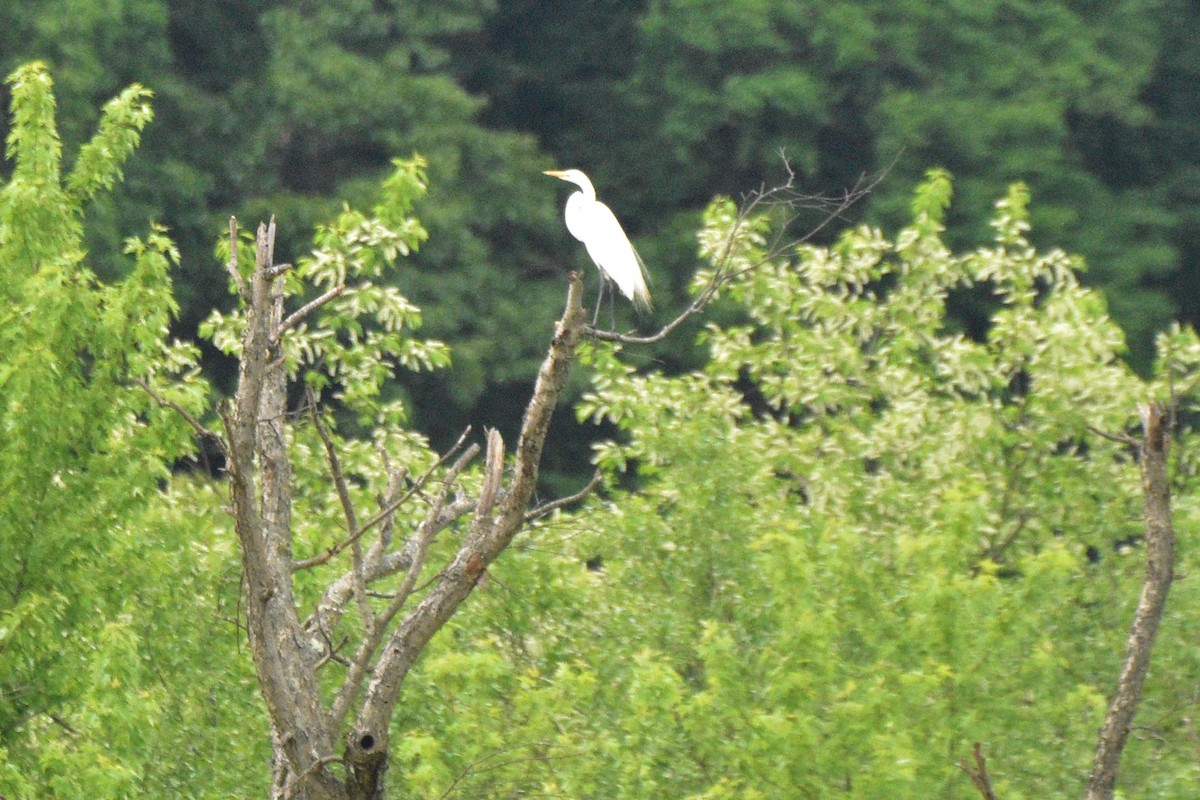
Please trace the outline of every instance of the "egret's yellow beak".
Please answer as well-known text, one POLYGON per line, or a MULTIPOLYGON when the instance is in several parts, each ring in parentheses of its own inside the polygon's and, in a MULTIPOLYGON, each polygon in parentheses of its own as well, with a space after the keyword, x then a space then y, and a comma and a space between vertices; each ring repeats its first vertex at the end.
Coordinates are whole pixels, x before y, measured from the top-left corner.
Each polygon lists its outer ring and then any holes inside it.
POLYGON ((543 172, 544 176, 545 175, 562 179, 566 172, 559 170, 548 170, 543 172))

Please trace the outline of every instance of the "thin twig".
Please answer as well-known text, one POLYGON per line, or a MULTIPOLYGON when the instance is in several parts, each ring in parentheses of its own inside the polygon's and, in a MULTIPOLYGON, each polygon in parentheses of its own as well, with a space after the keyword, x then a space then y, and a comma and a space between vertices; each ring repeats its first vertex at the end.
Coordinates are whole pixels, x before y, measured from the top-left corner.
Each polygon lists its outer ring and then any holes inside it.
POLYGON ((526 524, 547 516, 556 510, 583 500, 591 494, 603 481, 603 474, 598 468, 588 484, 579 491, 574 494, 548 502, 533 509, 526 513, 524 519, 526 524))
POLYGON ((283 320, 273 335, 271 344, 278 344, 284 334, 289 330, 297 325, 317 309, 339 296, 345 291, 345 285, 339 285, 332 288, 313 300, 306 304, 283 320))
POLYGON ((311 387, 306 387, 306 396, 311 418, 326 451, 327 461, 344 513, 348 534, 358 530, 356 515, 345 478, 335 446, 320 416, 317 397, 311 387))
POLYGON ((1103 430, 1095 426, 1089 424, 1088 429, 1093 433, 1105 439, 1131 447, 1139 447, 1141 443, 1139 439, 1125 434, 1114 434, 1103 430))
MULTIPOLYGON (((768 189, 764 187, 745 197, 709 280, 691 304, 653 334, 639 336, 598 329, 590 325, 584 325, 583 333, 599 340, 632 345, 645 345, 660 342, 690 317, 703 311, 715 298, 720 288, 734 279, 758 268, 812 238, 834 220, 841 218, 844 212, 875 189, 891 169, 891 164, 868 182, 865 174, 861 175, 857 183, 838 198, 797 194, 794 189, 795 174, 785 157, 783 162, 789 178, 781 185, 768 189), (794 209, 822 210, 826 215, 802 236, 783 242, 782 230, 762 258, 740 270, 732 271, 728 269, 738 235, 761 205, 794 209)), ((792 216, 787 222, 794 221, 799 214, 792 216)), ((780 228, 787 229, 787 223, 780 228)))
POLYGON ((504 755, 518 750, 542 747, 554 747, 553 743, 543 742, 530 742, 506 747, 481 757, 470 763, 456 776, 443 793, 439 796, 438 800, 444 800, 454 792, 459 783, 472 774, 479 774, 515 764, 536 761, 564 760, 585 755, 582 751, 555 756, 549 755, 536 755, 523 758, 513 758, 501 761, 494 761, 504 755))
POLYGON ((229 454, 228 446, 223 437, 201 424, 197 418, 178 404, 157 394, 143 379, 135 379, 134 383, 142 389, 159 406, 171 409, 187 422, 200 437, 210 439, 216 442, 222 454, 228 458, 229 454))
POLYGON ((472 444, 453 464, 442 481, 442 486, 428 514, 416 532, 414 553, 405 578, 387 607, 379 616, 373 629, 365 633, 351 661, 346 677, 331 706, 330 717, 336 729, 340 727, 353 699, 369 669, 370 661, 382 640, 384 632, 411 595, 424 565, 425 557, 429 544, 443 526, 437 523, 451 487, 461 472, 480 450, 477 444, 472 444))
POLYGON ((325 449, 329 468, 345 517, 347 532, 354 539, 351 543, 352 563, 352 573, 354 577, 353 590, 365 630, 370 631, 374 623, 373 616, 366 597, 361 543, 359 538, 352 535, 359 529, 356 515, 345 478, 335 446, 321 419, 316 394, 312 388, 306 386, 306 395, 312 420, 325 449))

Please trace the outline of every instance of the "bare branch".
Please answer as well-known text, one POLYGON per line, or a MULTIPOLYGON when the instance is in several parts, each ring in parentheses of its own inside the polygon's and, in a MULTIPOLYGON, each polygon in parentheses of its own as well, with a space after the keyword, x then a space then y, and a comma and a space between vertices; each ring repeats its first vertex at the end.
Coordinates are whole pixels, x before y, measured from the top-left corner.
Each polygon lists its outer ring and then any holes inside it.
POLYGON ((330 473, 335 485, 347 524, 347 531, 351 534, 358 530, 356 515, 336 450, 331 438, 321 419, 318 407, 318 400, 314 391, 310 387, 306 387, 306 394, 311 418, 325 449, 330 473))
POLYGON ((891 164, 869 180, 866 174, 861 175, 854 186, 835 197, 801 194, 794 189, 795 174, 785 157, 783 162, 789 176, 783 184, 769 189, 763 188, 745 197, 710 278, 694 300, 684 310, 654 333, 642 337, 585 326, 584 333, 600 340, 633 345, 653 344, 664 339, 686 320, 704 310, 715 298, 720 288, 734 279, 756 269, 809 240, 836 219, 841 219, 847 210, 875 189, 891 169, 891 164), (782 225, 778 226, 779 233, 762 258, 740 270, 730 270, 729 266, 737 236, 761 206, 785 208, 795 213, 782 225), (824 216, 801 236, 785 241, 785 231, 798 217, 800 211, 819 211, 824 216))
MULTIPOLYGON (((269 273, 274 264, 274 250, 276 235, 276 220, 274 215, 270 216, 266 232, 266 246, 265 263, 260 264, 263 275, 269 279, 269 273)), ((259 241, 262 242, 262 227, 260 224, 259 233, 259 241)))
POLYGON ((378 648, 388 626, 410 597, 423 568, 428 546, 444 526, 438 523, 450 490, 461 472, 479 451, 478 445, 473 444, 456 461, 443 479, 441 488, 430 510, 414 537, 415 547, 407 574, 383 613, 377 619, 374 628, 365 633, 351 662, 347 675, 332 704, 330 715, 336 728, 340 728, 351 703, 369 669, 370 662, 378 648))
POLYGON ((272 266, 267 271, 267 277, 273 279, 293 269, 294 265, 290 263, 285 263, 272 266))
POLYGON ((197 418, 178 404, 161 396, 152 389, 147 382, 141 379, 137 379, 133 382, 142 389, 159 406, 173 410, 192 427, 198 436, 215 441, 223 455, 229 456, 228 444, 223 437, 201 424, 197 418))
POLYGON ((1122 753, 1140 701, 1158 627, 1173 578, 1174 562, 1174 533, 1171 516, 1169 483, 1166 469, 1167 447, 1164 408, 1157 403, 1140 407, 1142 419, 1141 468, 1143 493, 1147 566, 1142 590, 1126 647, 1125 662, 1099 738, 1086 793, 1087 800, 1112 800, 1122 753))
POLYGON ((541 505, 531 510, 525 514, 524 521, 528 523, 542 518, 561 508, 583 500, 591 494, 603 481, 603 474, 598 468, 589 483, 578 492, 573 494, 541 505))
POLYGON ((1103 438, 1113 442, 1131 447, 1139 447, 1141 443, 1140 439, 1123 434, 1116 434, 1105 431, 1093 425, 1088 425, 1089 431, 1103 438))
MULTIPOLYGON (((408 474, 406 468, 394 469, 390 463, 386 448, 381 446, 381 459, 385 470, 388 476, 388 486, 385 494, 378 498, 378 502, 381 513, 400 496, 403 483, 408 474)), ((390 514, 383 522, 375 548, 380 552, 386 551, 391 545, 395 519, 394 514, 390 514)))
POLYGON ((476 507, 472 534, 482 533, 482 525, 489 521, 500 489, 504 456, 504 443, 498 431, 494 428, 486 430, 487 442, 487 455, 484 480, 476 507))
POLYGON ((332 288, 291 314, 281 322, 277 329, 273 334, 273 342, 277 344, 285 333, 297 325, 322 306, 344 293, 346 287, 342 284, 332 288))
POLYGON ((250 302, 250 296, 246 285, 238 269, 238 247, 237 232, 238 228, 236 217, 231 216, 229 222, 229 237, 230 255, 225 267, 233 279, 239 296, 246 302, 250 302))
POLYGON ((537 481, 541 452, 554 408, 565 386, 584 326, 584 314, 580 302, 583 280, 577 271, 570 275, 566 309, 558 322, 545 360, 540 367, 532 397, 528 403, 516 449, 512 479, 497 506, 495 519, 489 524, 476 526, 434 584, 397 627, 384 647, 347 741, 346 758, 350 780, 376 785, 390 741, 389 726, 406 675, 426 645, 474 589, 490 563, 505 549, 523 525, 525 512, 537 481))
POLYGON ((714 273, 714 277, 696 299, 672 320, 664 325, 655 333, 644 336, 637 336, 595 328, 589 325, 585 326, 584 333, 603 341, 609 341, 637 345, 651 344, 662 340, 689 318, 705 309, 715 296, 717 288, 725 283, 727 278, 714 273))
POLYGON ((981 743, 975 742, 972 750, 974 762, 974 767, 964 759, 958 763, 959 768, 968 776, 984 800, 998 800, 991 783, 982 749, 981 743))
POLYGON ((453 446, 431 467, 417 481, 403 496, 387 504, 380 511, 359 527, 346 539, 319 555, 295 562, 293 566, 294 571, 311 568, 327 562, 350 546, 373 527, 386 520, 409 499, 420 491, 429 477, 453 455, 463 444, 470 431, 469 426, 453 446))
MULTIPOLYGON (((334 741, 320 699, 316 668, 319 656, 304 635, 297 615, 291 575, 291 467, 283 428, 286 415, 287 374, 269 334, 278 317, 283 289, 266 276, 272 264, 274 220, 258 227, 255 264, 250 283, 237 384, 232 410, 222 413, 228 429, 230 493, 246 583, 245 600, 247 627, 255 668, 273 730, 277 735, 277 758, 285 758, 290 774, 305 774, 319 755, 332 752, 334 741)), ((319 769, 309 777, 326 784, 332 778, 319 769)))
MULTIPOLYGON (((335 627, 346 606, 353 597, 353 575, 349 570, 330 582, 315 608, 302 625, 310 640, 317 636, 322 628, 328 630, 335 627)), ((408 569, 412 564, 417 547, 417 536, 410 536, 402 547, 394 551, 384 553, 373 546, 364 563, 365 580, 368 586, 374 582, 408 569)), ((475 498, 458 498, 448 503, 432 524, 432 533, 437 533, 473 511, 475 506, 475 498)), ((395 595, 390 593, 386 599, 391 599, 395 595)))
POLYGON ((370 631, 374 623, 373 616, 367 601, 360 536, 355 535, 359 529, 353 504, 334 444, 322 421, 317 405, 317 397, 311 387, 306 387, 306 394, 312 420, 325 449, 330 472, 345 516, 348 539, 351 543, 352 561, 352 573, 354 577, 354 593, 365 629, 370 631))

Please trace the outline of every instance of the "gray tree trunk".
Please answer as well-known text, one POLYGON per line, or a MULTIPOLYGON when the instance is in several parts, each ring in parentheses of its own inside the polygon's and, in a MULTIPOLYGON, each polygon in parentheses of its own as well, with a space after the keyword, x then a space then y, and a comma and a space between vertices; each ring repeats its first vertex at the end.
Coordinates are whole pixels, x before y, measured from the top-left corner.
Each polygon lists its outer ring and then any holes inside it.
MULTIPOLYGON (((504 444, 497 431, 487 431, 485 477, 478 495, 449 499, 459 473, 480 450, 478 444, 465 448, 441 479, 442 487, 423 522, 392 546, 390 513, 398 506, 399 481, 386 509, 366 526, 357 525, 332 446, 329 452, 332 478, 338 485, 352 531, 343 548, 354 550, 353 569, 333 575, 317 608, 302 621, 293 590, 294 572, 329 562, 333 554, 297 564, 292 555, 292 471, 286 436, 288 380, 280 346, 289 326, 283 310, 282 271, 273 264, 274 223, 258 228, 255 268, 248 284, 235 275, 247 313, 237 388, 230 410, 223 410, 226 438, 220 443, 228 458, 232 509, 241 551, 250 649, 272 727, 274 751, 271 800, 379 800, 384 797, 392 717, 406 676, 431 638, 467 598, 483 574, 525 524, 551 416, 564 387, 585 325, 580 299, 582 282, 577 272, 570 276, 566 309, 557 325, 525 414, 509 480, 504 482, 504 444), (378 615, 368 610, 367 631, 348 665, 344 684, 330 703, 322 703, 317 674, 333 654, 327 636, 353 599, 364 602, 366 583, 400 573, 406 575, 392 604, 378 615), (437 571, 431 587, 412 608, 406 607, 425 565, 426 549, 439 532, 460 520, 467 531, 455 555, 437 571), (360 536, 368 526, 383 525, 388 532, 363 554, 360 536)), ((307 314, 342 291, 339 287, 300 310, 307 314)))

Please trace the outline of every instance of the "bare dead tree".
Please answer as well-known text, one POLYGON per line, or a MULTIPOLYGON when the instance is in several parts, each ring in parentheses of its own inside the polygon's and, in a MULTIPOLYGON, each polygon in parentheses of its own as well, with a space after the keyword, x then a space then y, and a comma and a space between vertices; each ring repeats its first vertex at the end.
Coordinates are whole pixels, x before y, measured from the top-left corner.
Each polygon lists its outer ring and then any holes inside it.
POLYGON ((1143 586, 1126 647, 1125 662, 1100 733, 1086 792, 1086 800, 1112 800, 1122 754, 1135 715, 1140 702, 1154 642, 1173 578, 1175 533, 1172 524, 1167 464, 1166 413, 1161 405, 1149 404, 1141 408, 1143 434, 1140 444, 1140 466, 1144 499, 1144 513, 1147 563, 1143 586))
MULTIPOLYGON (((274 265, 275 222, 258 227, 253 269, 247 277, 237 268, 237 222, 231 219, 229 275, 245 307, 237 387, 232 399, 218 408, 225 432, 214 431, 146 385, 141 386, 161 405, 174 409, 206 440, 214 440, 227 460, 233 519, 239 541, 244 576, 246 625, 251 652, 271 726, 274 749, 271 800, 383 800, 390 743, 390 726, 407 675, 430 640, 469 596, 487 570, 524 526, 588 495, 601 483, 598 473, 579 493, 530 508, 551 416, 561 396, 583 335, 636 344, 661 340, 687 318, 702 311, 723 284, 756 265, 727 269, 736 238, 753 213, 768 203, 782 209, 801 202, 790 177, 786 185, 754 194, 745 204, 707 286, 677 318, 649 337, 633 337, 591 329, 581 307, 582 277, 570 274, 565 309, 556 326, 526 409, 510 468, 505 470, 505 444, 496 430, 486 430, 482 483, 469 493, 459 478, 482 449, 465 435, 431 468, 411 482, 405 472, 384 464, 389 480, 378 512, 365 519, 356 506, 333 439, 314 407, 312 419, 345 522, 346 536, 322 553, 298 559, 293 553, 293 479, 285 426, 289 420, 285 335, 344 291, 340 284, 287 314, 283 278, 292 265, 274 265), (350 561, 330 578, 314 608, 302 617, 293 579, 298 571, 333 565, 348 550, 350 561), (406 535, 399 530, 397 511, 418 494, 428 505, 423 517, 406 535), (453 526, 459 533, 453 554, 439 564, 430 563, 431 547, 440 534, 453 526), (356 644, 332 641, 340 621, 353 609, 363 628, 356 644), (334 662, 346 671, 331 699, 321 696, 319 672, 334 662), (381 594, 370 587, 385 578, 398 578, 399 586, 381 594)), ((869 191, 873 184, 859 186, 835 201, 807 197, 833 219, 869 191)), ((772 258, 792 243, 778 240, 767 249, 772 258)))
POLYGON ((457 479, 481 449, 463 438, 405 491, 402 471, 387 469, 392 478, 378 513, 360 523, 333 441, 315 410, 312 421, 325 449, 331 477, 346 520, 347 538, 318 555, 297 561, 292 552, 292 469, 285 433, 288 376, 282 348, 284 334, 343 291, 337 286, 285 316, 282 276, 291 266, 273 264, 275 222, 257 229, 255 266, 247 281, 237 269, 237 226, 231 219, 229 272, 246 307, 237 388, 232 401, 219 409, 225 428, 223 437, 145 385, 141 387, 161 404, 174 409, 205 439, 215 440, 228 461, 232 513, 239 541, 246 592, 246 623, 252 656, 271 725, 274 748, 271 800, 376 800, 383 797, 392 716, 406 675, 432 636, 462 604, 493 561, 528 522, 585 497, 600 481, 593 479, 582 492, 529 510, 550 419, 567 379, 584 327, 581 275, 570 274, 565 312, 558 322, 524 416, 510 474, 505 478, 505 444, 496 430, 487 430, 483 484, 476 493, 467 495, 457 479), (294 573, 329 563, 346 549, 352 553, 350 568, 330 581, 315 609, 302 620, 294 591, 294 573), (405 501, 422 491, 443 467, 440 483, 420 524, 396 546, 393 540, 395 514, 405 501), (467 526, 457 551, 418 592, 429 548, 438 534, 461 520, 467 526), (329 637, 353 601, 365 630, 351 657, 342 656, 329 637), (318 671, 333 660, 347 667, 342 684, 326 708, 318 684, 318 671), (384 609, 375 611, 368 601, 370 584, 397 573, 404 576, 384 609), (375 528, 380 533, 367 548, 364 536, 375 528), (329 768, 341 763, 341 777, 329 768))

